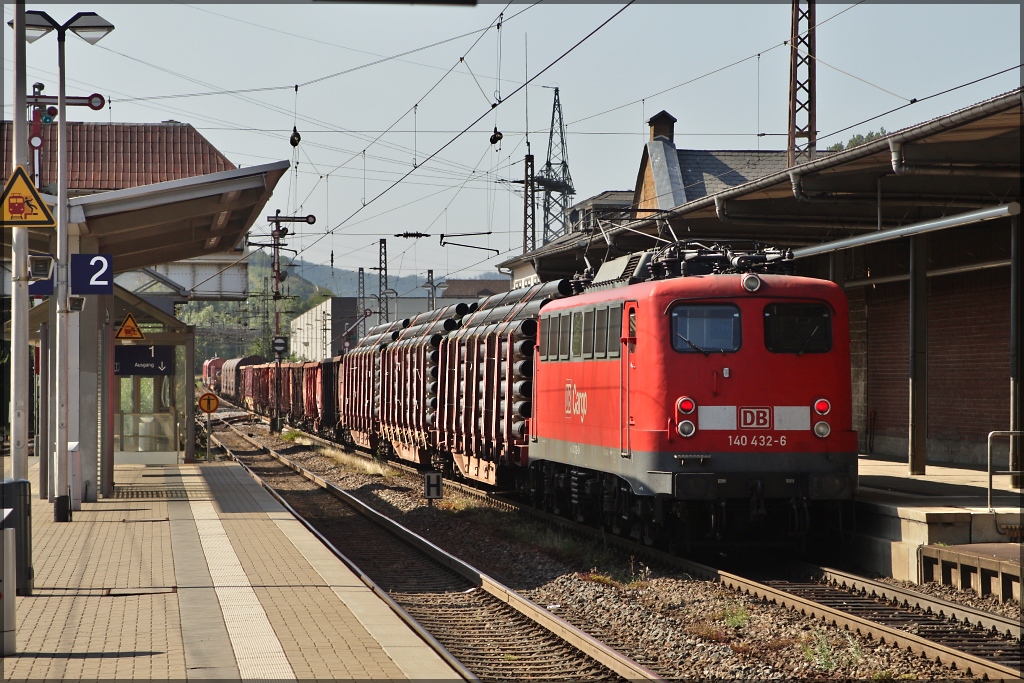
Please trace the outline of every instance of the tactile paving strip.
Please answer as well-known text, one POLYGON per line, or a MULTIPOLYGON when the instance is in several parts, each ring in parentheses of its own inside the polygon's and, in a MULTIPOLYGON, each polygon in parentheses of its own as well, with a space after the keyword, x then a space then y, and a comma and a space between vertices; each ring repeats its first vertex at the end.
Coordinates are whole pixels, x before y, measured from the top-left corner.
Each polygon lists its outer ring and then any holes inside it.
POLYGON ((257 679, 295 680, 296 676, 263 607, 254 591, 212 503, 208 501, 189 500, 212 579, 242 680, 257 679))

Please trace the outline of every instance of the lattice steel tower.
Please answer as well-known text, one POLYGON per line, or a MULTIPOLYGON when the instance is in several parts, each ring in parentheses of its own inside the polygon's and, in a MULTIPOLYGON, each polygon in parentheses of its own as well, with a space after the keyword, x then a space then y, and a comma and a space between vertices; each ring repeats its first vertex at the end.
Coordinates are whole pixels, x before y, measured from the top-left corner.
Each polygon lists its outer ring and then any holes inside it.
POLYGON ((555 88, 546 164, 535 177, 536 187, 544 189, 543 208, 543 245, 567 232, 567 218, 565 213, 575 192, 569 170, 565 129, 559 95, 559 88, 555 88))
POLYGON ((793 0, 792 5, 790 72, 789 90, 788 165, 792 166, 815 158, 816 152, 815 77, 815 0, 793 0))

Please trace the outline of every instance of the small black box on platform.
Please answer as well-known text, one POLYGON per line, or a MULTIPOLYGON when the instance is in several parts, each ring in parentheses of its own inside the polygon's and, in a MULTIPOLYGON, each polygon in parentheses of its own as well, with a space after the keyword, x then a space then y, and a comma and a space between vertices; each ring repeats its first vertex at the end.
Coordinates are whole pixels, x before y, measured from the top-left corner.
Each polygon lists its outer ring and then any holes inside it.
POLYGON ((16 596, 32 596, 34 582, 34 570, 32 564, 31 494, 31 482, 24 479, 5 479, 0 486, 0 508, 8 508, 13 511, 0 524, 4 528, 15 528, 16 566, 16 596))

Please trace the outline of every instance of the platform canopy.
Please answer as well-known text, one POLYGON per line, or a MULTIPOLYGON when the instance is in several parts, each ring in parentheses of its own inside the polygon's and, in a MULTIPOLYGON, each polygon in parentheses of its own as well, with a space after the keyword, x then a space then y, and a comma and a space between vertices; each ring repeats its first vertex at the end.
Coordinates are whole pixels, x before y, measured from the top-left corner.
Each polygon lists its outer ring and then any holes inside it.
MULTIPOLYGON (((940 117, 895 132, 839 152, 820 152, 815 160, 757 175, 744 175, 722 160, 742 161, 748 169, 767 171, 766 156, 783 152, 673 150, 680 156, 676 177, 647 171, 650 142, 644 151, 631 214, 622 220, 606 220, 601 230, 573 231, 531 252, 508 259, 499 267, 525 270, 528 266, 544 280, 569 277, 583 269, 585 256, 592 262, 656 246, 672 239, 748 239, 797 248, 1013 202, 1020 202, 1021 172, 1022 88, 1012 91, 940 117), (686 197, 683 204, 656 207, 654 199, 686 197), (660 191, 661 179, 670 193, 660 191)), ((669 147, 674 147, 666 138, 654 138, 669 147)))
MULTIPOLYGON (((289 167, 289 161, 272 163, 71 198, 69 202, 69 235, 96 238, 95 253, 113 254, 114 272, 122 272, 233 249, 256 221, 280 179, 289 167)), ((34 253, 53 253, 50 239, 56 231, 30 230, 30 250, 34 253)), ((5 230, 4 245, 9 258, 9 236, 5 230)))

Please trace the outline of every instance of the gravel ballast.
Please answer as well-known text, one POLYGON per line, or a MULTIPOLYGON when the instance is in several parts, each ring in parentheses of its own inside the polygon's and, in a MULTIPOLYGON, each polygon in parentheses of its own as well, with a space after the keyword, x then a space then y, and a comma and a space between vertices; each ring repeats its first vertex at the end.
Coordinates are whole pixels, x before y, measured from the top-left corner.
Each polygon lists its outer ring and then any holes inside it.
MULTIPOLYGON (((736 592, 714 582, 695 579, 677 571, 648 568, 622 551, 568 537, 520 514, 485 507, 475 498, 447 492, 431 509, 422 498, 422 480, 393 470, 370 475, 342 462, 347 456, 311 451, 269 434, 263 425, 246 425, 242 429, 311 471, 328 480, 557 615, 668 678, 728 680, 856 679, 861 680, 971 680, 968 675, 911 653, 736 592)), ((990 610, 991 604, 976 604, 990 610)))

